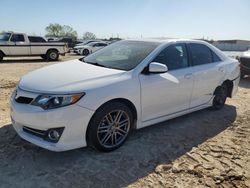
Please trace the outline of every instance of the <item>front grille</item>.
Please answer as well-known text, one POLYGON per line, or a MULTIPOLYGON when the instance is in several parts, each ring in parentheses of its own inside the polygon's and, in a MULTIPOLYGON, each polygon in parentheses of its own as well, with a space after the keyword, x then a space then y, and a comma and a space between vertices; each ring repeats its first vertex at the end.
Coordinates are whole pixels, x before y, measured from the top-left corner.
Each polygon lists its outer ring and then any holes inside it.
POLYGON ((19 97, 14 100, 18 103, 26 104, 30 104, 32 102, 33 98, 25 97, 19 96, 21 97, 19 97))
POLYGON ((45 138, 47 134, 47 131, 35 129, 24 126, 23 129, 24 132, 35 135, 36 136, 41 138, 45 138))
POLYGON ((245 66, 249 68, 250 68, 250 57, 246 58, 248 57, 241 57, 240 59, 240 63, 245 66))

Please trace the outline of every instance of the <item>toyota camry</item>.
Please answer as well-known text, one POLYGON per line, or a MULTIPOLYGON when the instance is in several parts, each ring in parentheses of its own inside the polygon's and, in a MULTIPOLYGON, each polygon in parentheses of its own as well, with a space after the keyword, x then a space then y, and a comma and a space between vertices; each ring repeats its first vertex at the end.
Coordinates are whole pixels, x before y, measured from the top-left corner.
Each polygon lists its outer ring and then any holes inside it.
POLYGON ((41 147, 54 151, 63 151, 81 147, 89 146, 101 151, 112 151, 124 144, 132 129, 138 129, 189 113, 209 107, 215 110, 222 109, 227 98, 236 95, 240 76, 240 67, 238 61, 228 57, 215 47, 203 41, 195 40, 179 40, 123 40, 110 45, 80 60, 74 60, 49 66, 33 71, 22 77, 11 97, 11 117, 13 126, 17 133, 24 139, 41 147))

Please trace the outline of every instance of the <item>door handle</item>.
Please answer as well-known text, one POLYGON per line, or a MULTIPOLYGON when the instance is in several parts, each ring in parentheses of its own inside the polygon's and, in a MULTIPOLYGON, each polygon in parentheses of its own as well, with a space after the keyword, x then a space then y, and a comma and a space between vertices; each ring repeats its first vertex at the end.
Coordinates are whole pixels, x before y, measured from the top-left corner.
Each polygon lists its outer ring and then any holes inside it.
POLYGON ((189 73, 185 75, 184 78, 187 79, 191 79, 192 77, 192 73, 189 73))

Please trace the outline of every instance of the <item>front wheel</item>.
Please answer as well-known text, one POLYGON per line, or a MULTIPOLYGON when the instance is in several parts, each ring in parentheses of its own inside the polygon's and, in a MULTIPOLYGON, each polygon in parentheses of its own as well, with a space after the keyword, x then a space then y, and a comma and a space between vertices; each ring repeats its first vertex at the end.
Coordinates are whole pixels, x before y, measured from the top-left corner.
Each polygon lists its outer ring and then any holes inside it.
POLYGON ((104 152, 112 151, 120 147, 126 140, 129 134, 133 121, 133 116, 131 110, 125 105, 119 102, 111 102, 104 105, 98 109, 92 118, 89 125, 87 133, 87 142, 89 146, 91 146, 100 151, 106 151, 104 152))
POLYGON ((213 100, 213 104, 212 108, 215 110, 219 110, 224 107, 226 101, 227 95, 227 87, 224 83, 222 86, 217 87, 216 92, 215 90, 215 95, 213 100))

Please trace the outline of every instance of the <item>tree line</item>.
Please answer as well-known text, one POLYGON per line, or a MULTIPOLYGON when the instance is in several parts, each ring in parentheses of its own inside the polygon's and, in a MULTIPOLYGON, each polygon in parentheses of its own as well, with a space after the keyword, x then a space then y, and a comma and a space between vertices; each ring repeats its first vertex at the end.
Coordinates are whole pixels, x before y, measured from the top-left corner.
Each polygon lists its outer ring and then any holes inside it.
MULTIPOLYGON (((45 29, 46 33, 45 37, 55 37, 59 38, 64 37, 70 37, 72 38, 77 39, 78 35, 76 31, 70 26, 66 25, 61 25, 57 23, 50 23, 45 29)), ((93 33, 89 32, 85 32, 82 37, 84 40, 89 39, 96 39, 96 35, 93 33)))
MULTIPOLYGON (((61 25, 57 23, 50 23, 45 29, 46 33, 45 37, 55 37, 59 38, 64 37, 70 37, 76 39, 78 38, 78 34, 77 33, 71 26, 65 25, 61 25)), ((90 32, 85 32, 82 37, 84 40, 89 39, 96 39, 96 35, 94 33, 90 32)))
MULTIPOLYGON (((77 31, 74 30, 71 26, 67 25, 63 25, 56 23, 50 23, 45 29, 46 32, 45 37, 53 37, 57 38, 68 37, 72 38, 76 40, 78 37, 77 31)), ((89 39, 96 39, 96 35, 94 33, 90 32, 85 32, 82 37, 82 39, 86 40, 89 39)), ((1 31, 0 34, 5 32, 6 31, 1 31)))

